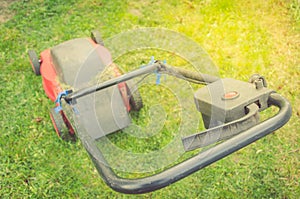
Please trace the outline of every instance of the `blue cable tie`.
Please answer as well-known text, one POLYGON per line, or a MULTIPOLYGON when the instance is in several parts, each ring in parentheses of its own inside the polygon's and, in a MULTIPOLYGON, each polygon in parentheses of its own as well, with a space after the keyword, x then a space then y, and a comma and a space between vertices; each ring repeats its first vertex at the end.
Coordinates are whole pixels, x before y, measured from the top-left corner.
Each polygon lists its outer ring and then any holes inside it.
POLYGON ((55 101, 56 105, 58 102, 58 106, 55 107, 55 112, 58 113, 62 110, 62 108, 61 104, 62 106, 61 101, 62 97, 68 95, 70 92, 67 90, 60 92, 57 97, 55 101))
MULTIPOLYGON (((161 74, 157 72, 159 71, 155 70, 154 72, 156 75, 156 85, 159 85, 160 83, 161 74)), ((155 63, 154 55, 153 57, 152 55, 149 63, 151 65, 155 63)))
POLYGON ((73 107, 73 110, 76 115, 80 114, 79 113, 79 110, 75 107, 73 107))
POLYGON ((151 58, 149 64, 154 64, 155 62, 154 56, 151 56, 151 58))
POLYGON ((55 112, 58 113, 62 110, 62 107, 60 106, 58 106, 54 108, 55 112))
POLYGON ((151 58, 149 62, 148 63, 148 64, 141 65, 140 68, 143 68, 150 65, 154 64, 155 62, 154 56, 151 56, 151 58))
POLYGON ((161 74, 156 71, 155 74, 156 72, 156 85, 159 85, 160 83, 161 74))

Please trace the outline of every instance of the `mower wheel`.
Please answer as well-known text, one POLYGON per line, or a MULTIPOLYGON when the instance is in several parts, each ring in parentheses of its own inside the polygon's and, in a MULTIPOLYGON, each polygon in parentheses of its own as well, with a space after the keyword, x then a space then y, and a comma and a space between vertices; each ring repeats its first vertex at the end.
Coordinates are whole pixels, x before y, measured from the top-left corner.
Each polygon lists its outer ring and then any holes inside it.
POLYGON ((28 53, 31 65, 34 72, 37 76, 40 75, 41 75, 40 70, 40 62, 38 57, 35 51, 33 50, 28 50, 28 53))
POLYGON ((100 32, 96 30, 93 30, 91 33, 91 38, 94 42, 103 46, 104 46, 104 43, 101 36, 100 32))
POLYGON ((131 80, 130 80, 126 82, 128 97, 129 95, 129 101, 131 109, 131 110, 135 111, 139 111, 143 106, 142 98, 138 90, 138 88, 136 84, 131 80))
POLYGON ((50 117, 52 121, 54 128, 59 138, 60 137, 62 140, 67 141, 74 141, 75 139, 75 135, 70 133, 69 130, 64 122, 64 121, 60 112, 58 114, 53 107, 50 111, 50 117))

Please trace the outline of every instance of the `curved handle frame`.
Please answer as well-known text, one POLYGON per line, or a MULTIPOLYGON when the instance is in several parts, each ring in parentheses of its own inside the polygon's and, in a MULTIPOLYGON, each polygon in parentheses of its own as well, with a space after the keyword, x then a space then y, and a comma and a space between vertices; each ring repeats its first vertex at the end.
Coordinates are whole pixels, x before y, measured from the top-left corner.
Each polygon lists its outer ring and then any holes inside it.
POLYGON ((167 186, 213 163, 250 144, 278 129, 288 122, 291 116, 291 107, 288 101, 280 95, 276 93, 272 93, 269 97, 268 102, 269 106, 273 105, 278 107, 279 109, 277 114, 261 123, 260 123, 225 141, 207 150, 200 153, 195 156, 180 163, 160 173, 148 177, 136 179, 125 179, 117 176, 107 163, 102 153, 93 140, 85 137, 87 139, 82 139, 82 142, 92 159, 98 171, 107 185, 116 191, 129 194, 138 194, 145 193, 157 190, 167 186))

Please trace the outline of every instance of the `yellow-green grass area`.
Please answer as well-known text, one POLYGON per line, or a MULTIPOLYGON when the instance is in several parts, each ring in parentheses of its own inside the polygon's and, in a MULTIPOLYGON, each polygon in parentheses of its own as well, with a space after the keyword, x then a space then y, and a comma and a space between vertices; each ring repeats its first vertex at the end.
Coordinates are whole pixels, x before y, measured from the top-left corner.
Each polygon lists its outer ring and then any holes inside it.
MULTIPOLYGON (((0 198, 179 198, 298 198, 300 194, 300 153, 299 149, 300 85, 300 3, 296 0, 237 1, 215 0, 178 1, 174 0, 145 1, 137 0, 126 1, 96 0, 35 0, 23 1, 3 1, 0 5, 0 65, 1 69, 0 78, 1 113, 0 118, 0 198), (57 138, 49 116, 49 109, 55 105, 45 96, 41 82, 41 77, 37 77, 33 74, 27 55, 27 49, 34 49, 39 52, 69 39, 88 36, 93 29, 98 29, 105 40, 125 31, 142 27, 151 27, 168 29, 182 34, 199 44, 209 55, 218 68, 220 77, 229 77, 245 81, 254 73, 259 73, 267 79, 268 86, 284 96, 290 101, 293 111, 292 116, 288 124, 268 136, 182 180, 158 191, 137 196, 120 194, 110 189, 102 180, 80 142, 73 143, 65 142, 57 138)), ((154 139, 150 139, 147 148, 134 148, 135 144, 140 147, 144 146, 139 141, 135 143, 123 134, 108 136, 112 141, 127 150, 146 151, 157 150, 155 144, 162 147, 175 136, 168 131, 179 127, 176 116, 170 116, 163 130, 166 134, 161 134, 154 139)), ((125 66, 136 63, 136 67, 148 62, 152 55, 161 60, 166 59, 169 64, 177 65, 184 62, 167 53, 154 52, 150 50, 127 55, 128 59, 119 58, 115 61, 120 67, 130 70, 125 66)), ((146 105, 138 116, 131 116, 140 125, 147 124, 147 104, 161 98, 151 98, 154 93, 163 92, 161 88, 153 85, 153 92, 148 92, 152 85, 147 85, 141 89, 146 105)), ((163 107, 170 112, 176 105, 164 103, 163 107)), ((171 99, 172 93, 164 92, 161 96, 171 99)), ((274 113, 270 111, 265 113, 267 117, 274 113)))

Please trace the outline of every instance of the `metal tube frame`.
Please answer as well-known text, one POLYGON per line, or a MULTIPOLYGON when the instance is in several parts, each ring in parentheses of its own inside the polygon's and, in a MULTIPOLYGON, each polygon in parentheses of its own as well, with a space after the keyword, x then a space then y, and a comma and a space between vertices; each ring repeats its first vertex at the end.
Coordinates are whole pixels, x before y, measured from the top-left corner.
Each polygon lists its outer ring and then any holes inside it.
POLYGON ((269 97, 268 102, 269 106, 273 105, 279 108, 278 113, 272 117, 245 131, 207 150, 200 153, 195 156, 157 174, 148 177, 135 179, 125 179, 117 176, 109 166, 100 150, 92 139, 86 137, 82 141, 85 147, 93 161, 98 171, 107 185, 116 191, 129 194, 141 194, 157 190, 167 186, 217 161, 250 144, 256 141, 281 127, 286 124, 291 116, 291 107, 288 101, 280 95, 276 93, 272 93, 269 97))
POLYGON ((184 79, 188 81, 194 82, 195 81, 201 84, 208 84, 218 80, 220 78, 206 74, 202 74, 198 73, 196 74, 187 70, 169 66, 157 61, 155 63, 138 69, 106 81, 102 83, 75 91, 75 92, 71 91, 70 90, 68 95, 62 97, 66 100, 65 101, 69 103, 79 98, 87 95, 101 90, 131 79, 135 77, 154 72, 162 73, 166 73, 170 75, 176 76, 176 77, 184 79))

